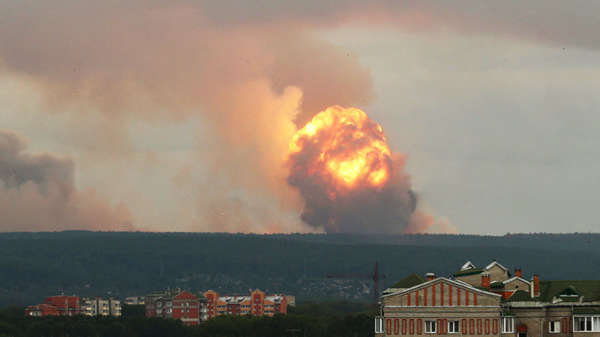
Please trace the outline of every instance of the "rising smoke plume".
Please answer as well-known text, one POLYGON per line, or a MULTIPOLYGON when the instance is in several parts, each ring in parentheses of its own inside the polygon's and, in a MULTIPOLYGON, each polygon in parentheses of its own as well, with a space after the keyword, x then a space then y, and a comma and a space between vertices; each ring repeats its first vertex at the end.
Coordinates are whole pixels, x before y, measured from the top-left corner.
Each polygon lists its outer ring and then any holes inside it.
MULTIPOLYGON (((181 208, 165 219, 189 230, 232 231, 307 231, 300 221, 289 222, 288 214, 297 213, 301 205, 296 195, 286 184, 284 163, 288 143, 296 128, 294 121, 305 119, 324 107, 333 104, 363 104, 369 101, 372 92, 369 72, 358 64, 358 60, 331 44, 317 39, 306 28, 296 24, 265 24, 223 26, 206 17, 198 5, 185 2, 110 1, 104 2, 62 0, 54 3, 28 2, 28 6, 0 3, 0 12, 6 14, 6 20, 0 21, 0 69, 13 76, 20 76, 41 93, 46 108, 57 115, 66 114, 72 124, 64 132, 77 145, 85 137, 86 151, 97 152, 102 161, 121 160, 130 153, 129 134, 133 123, 180 123, 187 120, 196 120, 198 159, 206 166, 202 177, 194 179, 190 174, 186 182, 177 179, 186 190, 177 204, 181 208), (99 118, 102 128, 87 122, 99 118)), ((133 211, 144 221, 154 220, 144 216, 147 206, 133 211)))
POLYGON ((401 155, 393 155, 388 146, 381 126, 369 119, 364 111, 354 108, 343 108, 339 106, 333 106, 319 113, 308 123, 294 135, 290 144, 288 164, 290 167, 289 184, 299 190, 305 201, 302 219, 312 226, 325 228, 326 232, 395 233, 405 232, 410 225, 416 228, 423 226, 420 222, 421 218, 413 217, 417 206, 416 194, 411 190, 409 178, 404 172, 404 161, 401 155))
POLYGON ((26 152, 26 142, 14 133, 0 130, 0 215, 0 231, 48 231, 73 229, 120 230, 133 230, 132 220, 128 210, 123 206, 114 207, 93 191, 79 191, 74 185, 74 164, 70 159, 62 158, 49 154, 30 154, 26 152))
MULTIPOLYGON (((318 112, 331 105, 366 106, 372 97, 372 85, 369 70, 362 67, 353 55, 315 37, 317 30, 352 23, 375 25, 384 24, 406 30, 453 30, 462 33, 491 33, 555 43, 597 48, 600 44, 595 8, 598 4, 549 0, 489 2, 484 6, 478 1, 443 2, 426 0, 418 1, 272 1, 261 7, 250 1, 129 0, 125 1, 58 0, 54 1, 24 0, 20 1, 0 1, 0 74, 24 80, 43 96, 44 104, 42 118, 59 115, 70 121, 64 132, 73 144, 85 144, 83 151, 95 153, 104 161, 121 160, 132 153, 129 141, 132 125, 142 123, 179 123, 199 118, 197 146, 199 160, 211 166, 200 182, 185 174, 177 176, 178 187, 190 189, 178 202, 183 207, 167 217, 172 223, 190 225, 189 230, 266 231, 306 231, 299 222, 286 227, 282 211, 294 212, 302 207, 302 202, 286 183, 285 163, 288 143, 294 133, 318 112), (570 22, 568 31, 553 23, 561 20, 570 22)), ((66 179, 47 178, 53 187, 46 187, 42 180, 13 177, 4 187, 8 192, 32 185, 41 200, 49 200, 51 189, 68 201, 80 193, 73 186, 71 168, 66 179)), ((399 189, 385 190, 392 204, 401 204, 403 208, 388 215, 372 214, 375 218, 384 217, 381 222, 406 224, 412 209, 410 191, 403 177, 398 179, 399 189)), ((144 205, 132 211, 140 218, 157 205, 144 205)), ((118 177, 110 176, 112 183, 119 184, 118 177)), ((356 223, 349 230, 359 230, 356 223)))

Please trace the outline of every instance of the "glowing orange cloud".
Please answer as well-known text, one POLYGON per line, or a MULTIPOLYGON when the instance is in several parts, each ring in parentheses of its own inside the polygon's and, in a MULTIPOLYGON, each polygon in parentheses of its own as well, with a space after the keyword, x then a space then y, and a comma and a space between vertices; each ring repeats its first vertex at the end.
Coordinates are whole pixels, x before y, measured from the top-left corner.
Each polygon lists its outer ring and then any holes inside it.
POLYGON ((391 169, 391 151, 387 145, 381 126, 369 119, 365 112, 356 108, 343 108, 339 106, 332 106, 314 116, 311 121, 295 133, 289 145, 290 157, 301 156, 305 153, 311 153, 310 163, 306 163, 307 175, 319 175, 331 183, 330 194, 333 198, 336 192, 354 188, 367 187, 378 187, 384 185, 388 180, 391 169))
POLYGON ((369 118, 365 112, 357 108, 344 108, 340 106, 331 106, 317 114, 292 136, 288 150, 288 163, 290 171, 287 182, 299 191, 305 202, 301 217, 304 222, 318 228, 324 228, 326 232, 401 233, 410 225, 411 217, 416 207, 416 197, 411 190, 408 177, 403 171, 403 155, 393 155, 388 146, 381 126, 369 118))

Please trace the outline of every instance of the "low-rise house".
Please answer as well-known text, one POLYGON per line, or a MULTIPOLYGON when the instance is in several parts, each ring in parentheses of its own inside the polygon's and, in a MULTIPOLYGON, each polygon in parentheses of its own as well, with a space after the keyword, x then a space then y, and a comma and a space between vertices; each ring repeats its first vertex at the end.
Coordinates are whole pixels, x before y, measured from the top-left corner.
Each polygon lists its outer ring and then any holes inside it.
POLYGON ((243 295, 236 295, 220 296, 217 292, 210 290, 206 291, 201 298, 187 291, 173 290, 168 291, 151 294, 145 297, 146 317, 156 317, 178 319, 182 320, 185 324, 194 325, 214 317, 224 315, 230 315, 239 316, 243 315, 262 316, 273 316, 277 314, 286 314, 288 302, 286 295, 269 295, 259 290, 252 291, 249 296, 243 295))

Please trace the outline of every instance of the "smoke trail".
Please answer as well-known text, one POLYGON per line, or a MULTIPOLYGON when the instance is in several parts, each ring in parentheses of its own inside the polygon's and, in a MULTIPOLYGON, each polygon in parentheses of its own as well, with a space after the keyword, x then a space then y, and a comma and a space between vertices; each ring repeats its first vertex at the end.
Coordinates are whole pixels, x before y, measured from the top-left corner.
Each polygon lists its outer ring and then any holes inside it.
POLYGON ((25 152, 26 144, 24 140, 13 133, 0 130, 0 215, 0 231, 48 231, 72 229, 121 230, 133 230, 131 215, 125 206, 114 207, 93 191, 79 191, 74 186, 73 178, 74 164, 70 159, 61 158, 50 154, 29 154, 25 152))

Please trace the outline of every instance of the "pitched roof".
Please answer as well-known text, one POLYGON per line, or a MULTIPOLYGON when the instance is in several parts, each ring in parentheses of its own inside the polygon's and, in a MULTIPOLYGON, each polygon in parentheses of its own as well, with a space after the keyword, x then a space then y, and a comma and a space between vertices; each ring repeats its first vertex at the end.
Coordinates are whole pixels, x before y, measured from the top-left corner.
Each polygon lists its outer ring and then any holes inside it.
POLYGON ((193 300, 197 299, 197 297, 188 291, 183 291, 178 294, 172 299, 177 300, 193 299, 193 300))
POLYGON ((476 267, 471 261, 467 261, 460 269, 461 271, 471 269, 476 269, 476 267))
POLYGON ((497 266, 506 271, 508 271, 508 269, 499 263, 495 260, 494 261, 489 264, 489 265, 485 267, 485 270, 489 270, 495 266, 497 266))
POLYGON ((422 283, 426 281, 420 276, 414 273, 413 273, 395 283, 391 288, 409 288, 422 283))
POLYGON ((49 304, 57 307, 58 308, 63 308, 66 306, 72 307, 76 307, 79 303, 79 297, 77 296, 67 296, 62 295, 58 296, 51 296, 46 298, 44 302, 45 304, 49 304))
POLYGON ((582 296, 585 302, 592 301, 596 301, 600 300, 600 280, 559 280, 557 281, 540 281, 540 295, 538 300, 548 302, 552 301, 553 297, 558 297, 562 292, 570 293, 574 292, 582 296))
POLYGON ((462 276, 464 276, 478 274, 482 273, 484 270, 480 268, 474 268, 476 269, 472 269, 460 270, 455 273, 454 274, 455 277, 462 276))
POLYGON ((477 288, 470 285, 468 283, 457 280, 448 279, 444 277, 439 277, 434 279, 433 279, 403 290, 396 292, 384 295, 381 297, 387 297, 393 295, 401 294, 410 292, 435 283, 446 282, 452 284, 456 286, 460 286, 479 293, 492 296, 501 297, 502 295, 477 288))
POLYGON ((516 276, 513 277, 508 279, 504 281, 502 281, 503 284, 507 284, 516 280, 519 280, 524 282, 528 284, 530 284, 530 282, 520 277, 516 276))

